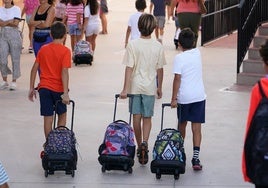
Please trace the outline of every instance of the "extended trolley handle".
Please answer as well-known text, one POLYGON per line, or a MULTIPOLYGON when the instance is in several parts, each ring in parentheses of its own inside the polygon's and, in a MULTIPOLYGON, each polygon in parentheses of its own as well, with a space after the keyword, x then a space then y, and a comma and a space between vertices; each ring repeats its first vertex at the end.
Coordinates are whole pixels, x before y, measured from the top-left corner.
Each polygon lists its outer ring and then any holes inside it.
MULTIPOLYGON (((115 94, 115 100, 114 113, 113 120, 114 122, 116 117, 117 103, 118 99, 120 96, 120 94, 115 94)), ((132 107, 133 101, 132 103, 134 95, 132 94, 127 94, 127 97, 132 99, 130 101, 131 109, 132 107)), ((131 114, 130 112, 129 120, 129 124, 131 124, 131 114)))
MULTIPOLYGON (((72 100, 70 100, 70 104, 72 105, 72 109, 71 120, 71 129, 73 132, 73 126, 74 118, 74 114, 75 102, 72 100)), ((56 114, 58 103, 61 102, 62 102, 62 100, 58 100, 57 102, 56 100, 55 108, 54 119, 54 123, 53 127, 55 130, 56 126, 56 116, 57 112, 56 114)), ((66 126, 60 126, 60 127, 68 129, 68 127, 66 126)))

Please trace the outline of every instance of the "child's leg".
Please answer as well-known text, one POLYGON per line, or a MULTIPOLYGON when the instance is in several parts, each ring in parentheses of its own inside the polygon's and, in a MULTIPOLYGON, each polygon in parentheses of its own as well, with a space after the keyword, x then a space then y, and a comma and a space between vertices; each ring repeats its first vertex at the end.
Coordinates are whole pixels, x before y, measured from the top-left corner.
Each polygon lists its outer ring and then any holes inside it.
POLYGON ((66 122, 67 114, 65 111, 65 113, 58 115, 58 119, 57 126, 66 126, 66 122))
POLYGON ((150 133, 152 124, 151 121, 151 117, 143 117, 143 143, 144 141, 148 143, 150 133))
POLYGON ((200 147, 201 143, 202 136, 201 131, 201 123, 192 123, 192 127, 193 139, 193 146, 196 147, 200 147))
POLYGON ((178 125, 178 129, 180 132, 183 138, 184 139, 185 139, 186 131, 187 121, 186 121, 184 122, 183 122, 179 124, 178 125))
POLYGON ((44 128, 45 138, 47 138, 50 131, 52 130, 53 116, 44 116, 44 128))
POLYGON ((140 146, 140 145, 142 141, 142 136, 141 138, 142 133, 141 126, 141 114, 133 114, 133 126, 135 134, 136 141, 138 146, 140 146))

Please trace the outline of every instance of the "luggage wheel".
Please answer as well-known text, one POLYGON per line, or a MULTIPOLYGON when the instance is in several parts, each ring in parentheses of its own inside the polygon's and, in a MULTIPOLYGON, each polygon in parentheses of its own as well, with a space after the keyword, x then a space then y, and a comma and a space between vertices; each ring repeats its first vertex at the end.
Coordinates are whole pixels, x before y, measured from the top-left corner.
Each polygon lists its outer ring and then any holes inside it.
POLYGON ((102 173, 105 173, 106 170, 104 164, 101 169, 102 173))
POLYGON ((156 171, 156 179, 161 179, 161 175, 159 167, 156 171))
POLYGON ((48 170, 45 170, 44 174, 46 178, 47 176, 48 178, 48 170))
POLYGON ((72 169, 71 177, 74 177, 75 175, 75 171, 73 170, 72 169))
POLYGON ((180 174, 175 174, 174 177, 175 180, 178 180, 180 176, 180 174))
POLYGON ((174 175, 174 179, 177 180, 179 179, 180 175, 177 169, 176 168, 174 175))
POLYGON ((133 170, 131 167, 128 169, 128 173, 131 174, 132 174, 133 170))

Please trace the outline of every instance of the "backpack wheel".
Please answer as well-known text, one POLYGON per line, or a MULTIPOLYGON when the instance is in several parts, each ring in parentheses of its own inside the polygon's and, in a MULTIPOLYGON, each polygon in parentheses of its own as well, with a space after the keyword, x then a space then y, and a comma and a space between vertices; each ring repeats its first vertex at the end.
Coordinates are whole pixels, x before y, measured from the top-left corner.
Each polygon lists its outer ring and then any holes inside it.
POLYGON ((75 171, 73 169, 71 172, 71 176, 74 177, 75 175, 75 171))
POLYGON ((131 174, 132 174, 133 170, 131 167, 128 169, 128 173, 131 174))
POLYGON ((156 179, 161 179, 161 174, 160 173, 156 173, 156 179))
POLYGON ((178 180, 180 176, 179 174, 175 174, 174 177, 175 180, 178 180))
POLYGON ((106 170, 104 164, 101 169, 102 173, 105 173, 106 170))
POLYGON ((47 176, 48 178, 48 170, 45 170, 44 174, 46 178, 47 176))

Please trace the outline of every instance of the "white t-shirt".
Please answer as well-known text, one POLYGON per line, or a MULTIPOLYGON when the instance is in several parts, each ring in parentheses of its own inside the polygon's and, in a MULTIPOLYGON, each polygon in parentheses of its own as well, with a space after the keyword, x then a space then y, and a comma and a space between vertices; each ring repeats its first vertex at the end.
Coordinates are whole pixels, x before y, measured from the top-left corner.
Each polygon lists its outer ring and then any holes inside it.
POLYGON ((19 7, 17 6, 13 6, 10 8, 0 7, 0 19, 4 21, 10 20, 16 18, 14 17, 21 18, 21 11, 19 7))
POLYGON ((133 68, 133 72, 131 78, 131 83, 130 94, 135 94, 156 95, 156 81, 157 69, 163 68, 166 63, 163 46, 159 42, 154 39, 147 39, 137 38, 139 39, 132 40, 128 43, 124 57, 123 62, 126 66, 133 68))
POLYGON ((193 48, 195 49, 188 50, 181 53, 175 56, 174 62, 173 65, 173 73, 176 74, 180 74, 181 76, 181 81, 179 91, 177 95, 177 97, 178 103, 183 104, 187 104, 195 102, 199 102, 205 100, 206 98, 202 75, 202 67, 201 56, 200 52, 198 48, 193 48))
POLYGON ((85 5, 84 12, 84 16, 85 18, 89 18, 89 19, 88 23, 91 24, 99 24, 101 23, 99 15, 99 11, 96 15, 91 15, 90 10, 90 8, 88 4, 86 7, 85 5))
POLYGON ((138 28, 138 22, 140 15, 141 17, 142 12, 137 12, 133 14, 132 14, 129 19, 128 24, 128 25, 131 29, 131 34, 130 38, 131 40, 136 39, 140 37, 140 32, 138 28))

